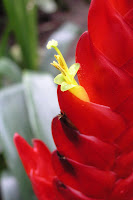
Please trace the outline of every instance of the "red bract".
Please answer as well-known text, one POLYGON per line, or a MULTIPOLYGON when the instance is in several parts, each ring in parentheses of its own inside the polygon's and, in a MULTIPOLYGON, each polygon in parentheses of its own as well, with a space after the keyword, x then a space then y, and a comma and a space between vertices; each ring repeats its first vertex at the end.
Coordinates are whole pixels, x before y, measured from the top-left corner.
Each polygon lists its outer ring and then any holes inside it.
POLYGON ((35 140, 33 148, 29 146, 25 140, 20 136, 17 133, 14 138, 16 146, 26 171, 32 183, 35 192, 39 200, 133 200, 133 28, 133 1, 129 0, 92 0, 88 17, 88 31, 83 34, 78 43, 76 51, 76 62, 80 63, 80 68, 78 72, 79 83, 86 91, 89 97, 90 102, 81 98, 82 91, 78 97, 78 92, 70 89, 62 93, 60 85, 58 88, 58 100, 62 114, 54 118, 52 124, 52 133, 57 149, 51 154, 44 144, 40 140, 35 140))

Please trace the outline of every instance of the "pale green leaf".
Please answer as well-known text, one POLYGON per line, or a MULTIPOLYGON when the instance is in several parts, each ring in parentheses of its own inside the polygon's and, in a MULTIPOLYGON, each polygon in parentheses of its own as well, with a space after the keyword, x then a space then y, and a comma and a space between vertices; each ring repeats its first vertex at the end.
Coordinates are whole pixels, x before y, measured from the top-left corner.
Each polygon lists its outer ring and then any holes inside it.
POLYGON ((20 194, 18 181, 17 181, 15 177, 13 176, 8 172, 9 173, 5 172, 3 174, 2 172, 1 181, 1 195, 3 200, 22 200, 22 198, 20 194))
POLYGON ((53 79, 50 75, 46 75, 34 73, 28 73, 28 72, 24 74, 23 80, 25 88, 25 92, 26 100, 28 106, 27 106, 29 114, 30 121, 32 128, 35 137, 40 139, 44 141, 51 151, 55 149, 55 145, 52 137, 51 128, 51 124, 52 120, 55 116, 59 114, 60 110, 59 109, 57 98, 57 93, 55 84, 53 83, 53 79))
POLYGON ((1 57, 0 60, 0 75, 1 77, 6 79, 11 82, 20 82, 21 80, 21 71, 18 65, 10 59, 5 57, 1 57))
POLYGON ((32 191, 30 182, 25 172, 17 152, 15 146, 13 142, 13 137, 15 132, 17 132, 23 136, 29 143, 33 137, 31 130, 30 124, 28 118, 28 114, 26 108, 23 90, 23 86, 21 85, 16 85, 6 89, 4 89, 0 91, 0 139, 2 147, 2 149, 4 153, 7 165, 12 172, 15 177, 17 178, 20 188, 21 195, 23 199, 30 199, 32 200, 32 196, 33 192, 32 191))

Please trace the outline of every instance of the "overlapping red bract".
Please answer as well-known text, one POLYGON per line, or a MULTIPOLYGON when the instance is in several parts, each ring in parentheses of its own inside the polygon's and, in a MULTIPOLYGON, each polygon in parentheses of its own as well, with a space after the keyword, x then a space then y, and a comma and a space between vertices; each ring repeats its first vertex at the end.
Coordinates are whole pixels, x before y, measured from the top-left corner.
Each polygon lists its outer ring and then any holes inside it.
POLYGON ((35 192, 39 200, 101 200, 133 200, 133 0, 92 0, 88 17, 88 31, 81 36, 76 49, 76 62, 80 63, 81 67, 78 73, 79 83, 84 87, 88 94, 91 102, 85 102, 79 99, 68 91, 62 93, 58 86, 58 99, 62 115, 55 117, 52 123, 52 133, 57 149, 51 154, 44 144, 40 140, 35 140, 33 148, 29 146, 25 140, 20 136, 17 133, 14 138, 20 156, 26 171, 32 183, 35 192))

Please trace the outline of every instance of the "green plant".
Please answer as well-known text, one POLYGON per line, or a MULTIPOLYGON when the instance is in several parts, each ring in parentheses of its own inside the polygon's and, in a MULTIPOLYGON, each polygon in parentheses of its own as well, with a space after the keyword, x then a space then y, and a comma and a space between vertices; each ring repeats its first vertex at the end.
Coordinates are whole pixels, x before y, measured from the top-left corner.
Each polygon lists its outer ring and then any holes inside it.
POLYGON ((33 70, 37 69, 38 62, 37 51, 37 45, 38 41, 37 36, 37 25, 36 8, 33 0, 11 0, 13 1, 7 0, 3 0, 3 2, 8 18, 8 19, 10 26, 21 49, 23 65, 24 68, 35 69, 33 70))

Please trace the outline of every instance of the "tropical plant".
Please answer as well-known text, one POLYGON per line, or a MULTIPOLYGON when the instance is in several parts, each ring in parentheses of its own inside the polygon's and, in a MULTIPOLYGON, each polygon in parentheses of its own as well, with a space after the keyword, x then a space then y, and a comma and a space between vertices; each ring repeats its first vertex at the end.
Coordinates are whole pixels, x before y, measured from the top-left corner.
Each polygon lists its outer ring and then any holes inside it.
POLYGON ((57 91, 61 114, 54 118, 52 124, 52 133, 57 149, 52 154, 41 140, 34 140, 33 148, 20 136, 17 133, 14 138, 17 149, 26 171, 32 183, 35 193, 39 200, 53 199, 68 200, 74 199, 77 200, 93 200, 97 199, 106 200, 133 200, 133 175, 132 171, 133 163, 133 118, 132 114, 133 106, 132 102, 133 82, 132 57, 133 57, 133 33, 132 26, 133 12, 132 14, 133 2, 122 0, 116 2, 115 0, 92 0, 88 17, 88 31, 82 35, 77 45, 76 54, 76 62, 80 64, 75 64, 68 68, 61 53, 57 47, 57 41, 49 41, 47 48, 53 47, 56 50, 58 55, 54 55, 57 61, 51 64, 62 72, 53 80, 60 85, 57 91), (75 81, 74 77, 77 71, 80 85, 75 81))

